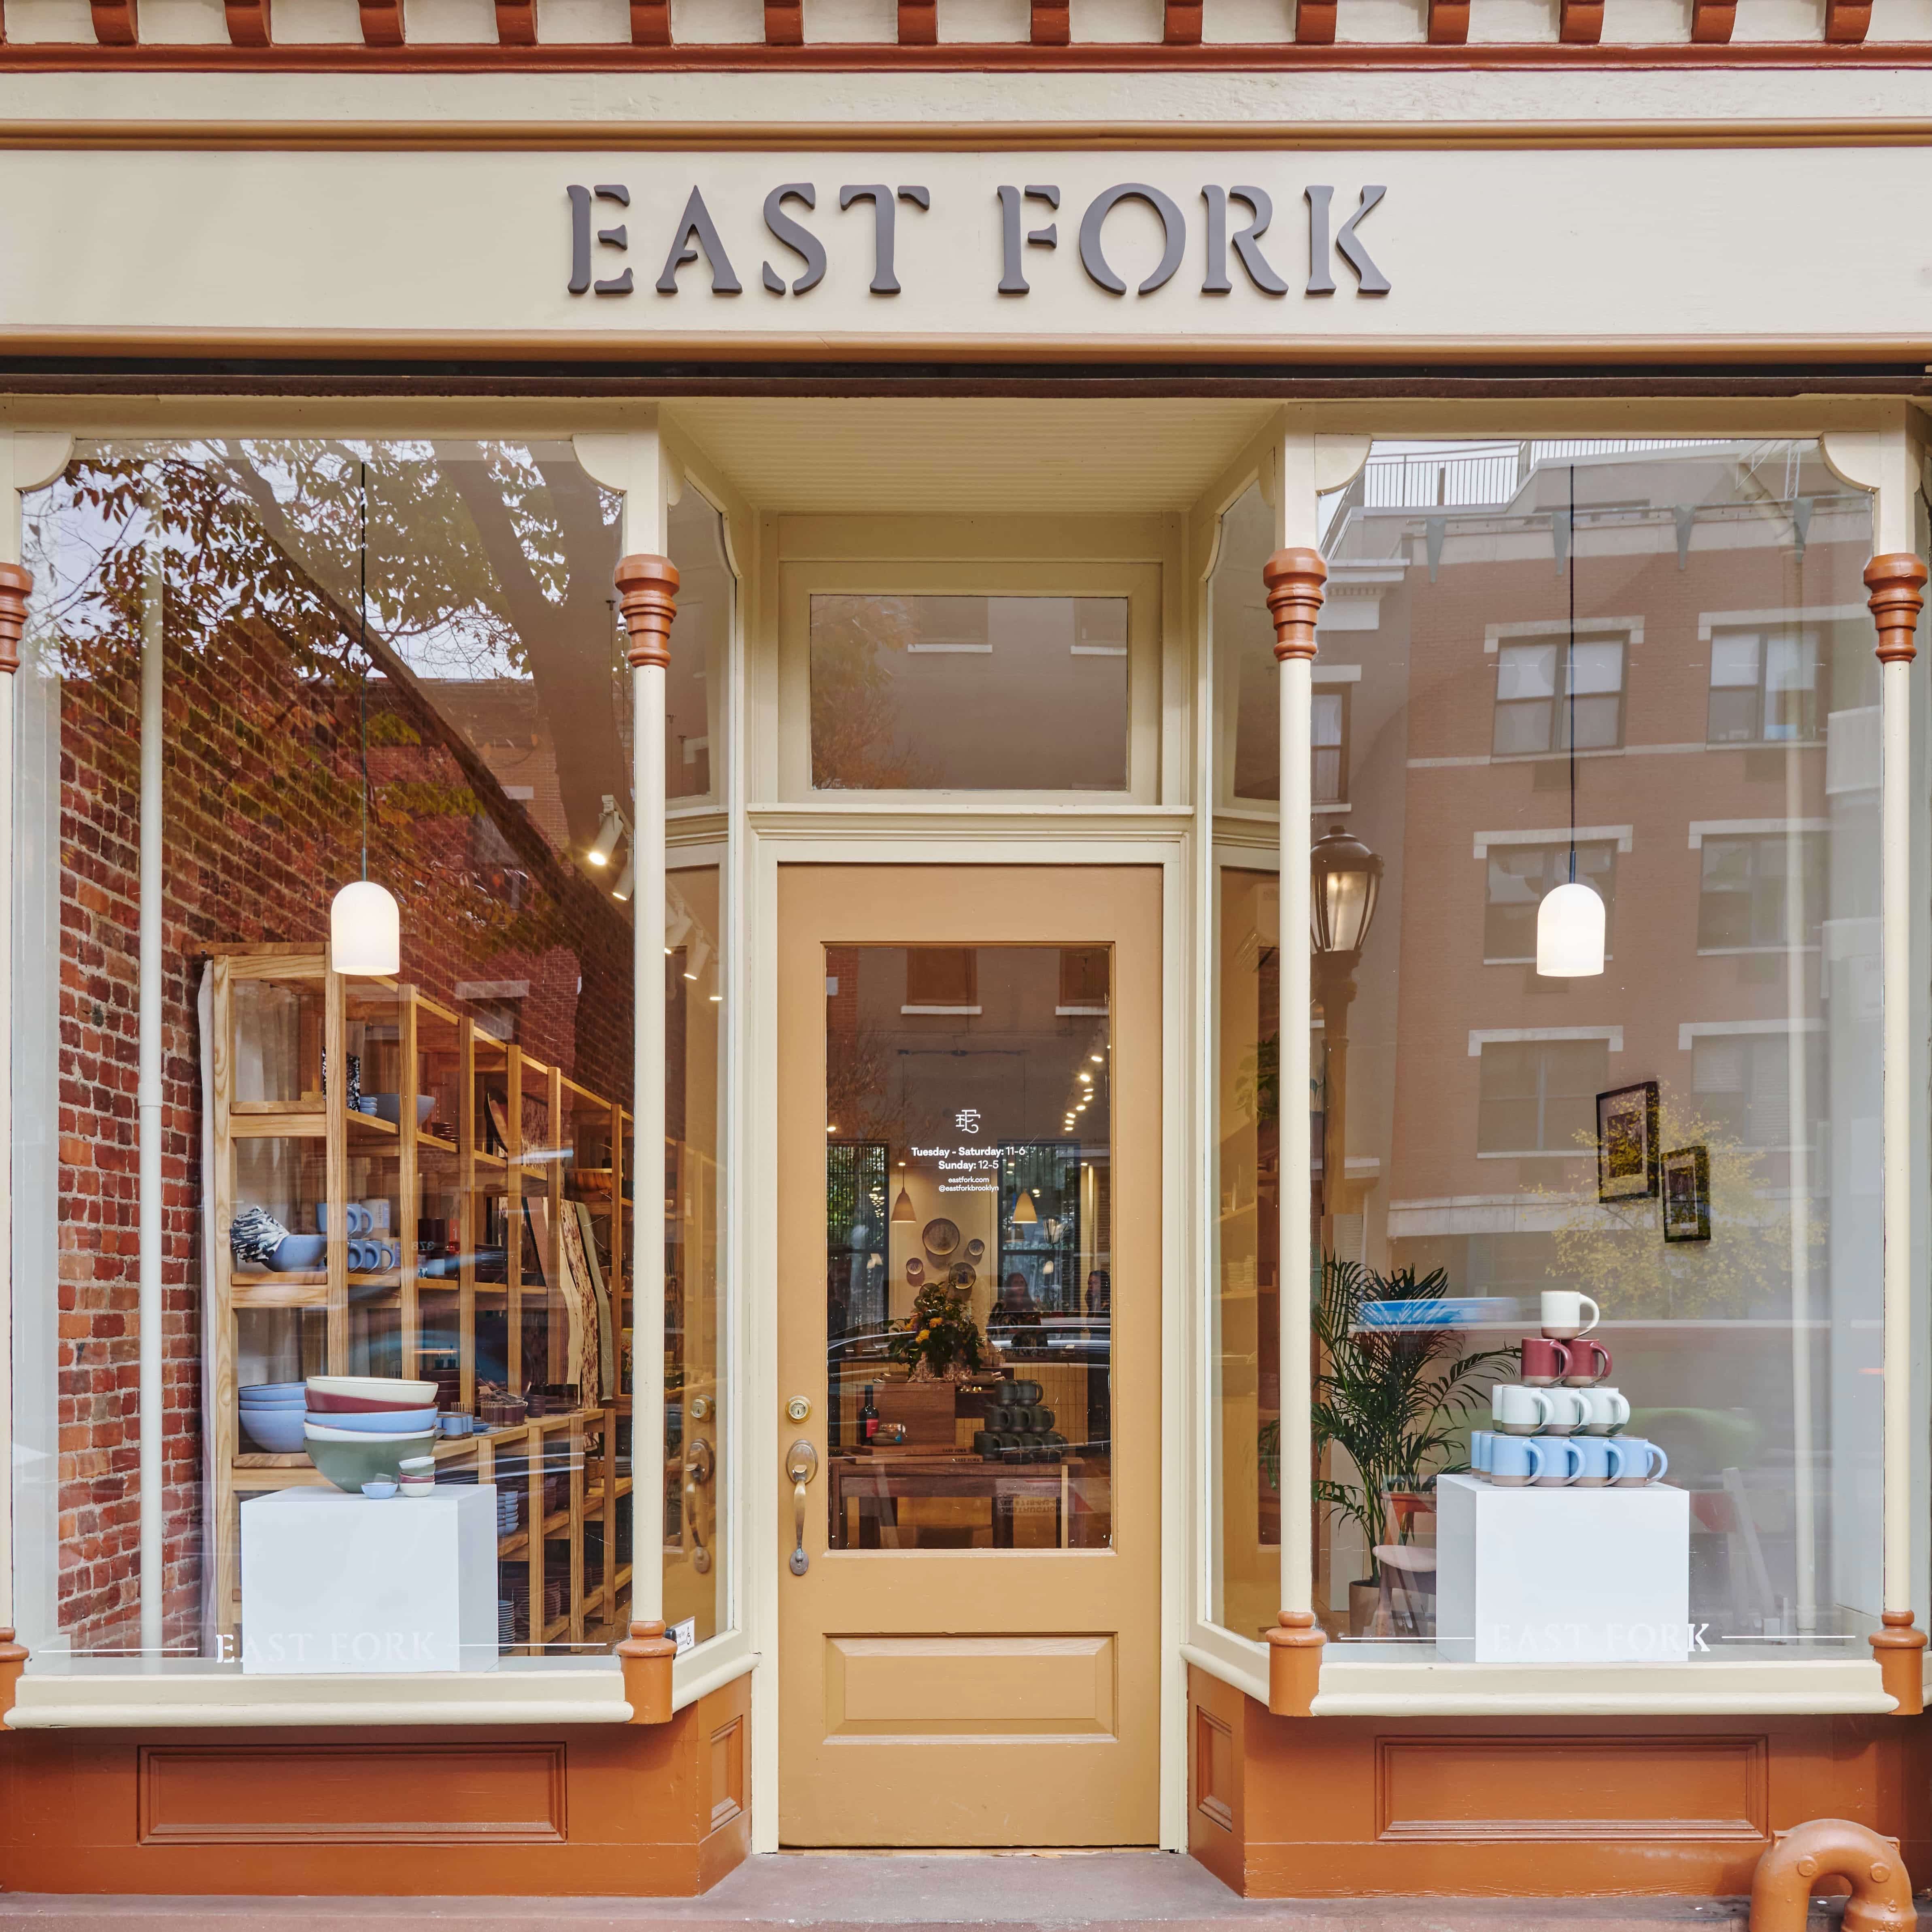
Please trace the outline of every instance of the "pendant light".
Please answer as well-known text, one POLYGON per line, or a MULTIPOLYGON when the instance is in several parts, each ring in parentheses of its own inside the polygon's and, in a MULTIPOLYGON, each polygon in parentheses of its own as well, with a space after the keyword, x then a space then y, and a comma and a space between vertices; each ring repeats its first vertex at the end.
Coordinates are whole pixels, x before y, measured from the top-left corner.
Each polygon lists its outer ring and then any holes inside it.
POLYGON ((1024 1188, 1018 1191, 1012 1218, 1015 1226, 1029 1226, 1036 1224, 1039 1218, 1031 1193, 1024 1188))
POLYGON ((1564 666, 1569 783, 1569 861, 1568 880, 1545 895, 1539 904, 1537 926, 1537 973, 1539 976, 1574 977, 1598 976, 1605 970, 1606 907, 1595 889, 1576 878, 1576 750, 1575 740, 1575 632, 1576 628, 1575 466, 1569 466, 1568 544, 1564 564, 1568 580, 1568 635, 1564 666))
POLYGON ((900 1164, 902 1185, 892 1210, 890 1219, 893 1223, 909 1222, 916 1220, 916 1212, 905 1184, 904 1164, 902 1161, 900 1164))
POLYGON ((334 896, 331 909, 331 964, 336 972, 350 976, 388 976, 400 970, 400 913, 396 899, 382 885, 368 878, 368 837, 369 778, 368 756, 367 690, 369 662, 367 650, 367 463, 361 465, 359 519, 360 623, 363 658, 360 706, 361 728, 362 878, 342 887, 334 896))

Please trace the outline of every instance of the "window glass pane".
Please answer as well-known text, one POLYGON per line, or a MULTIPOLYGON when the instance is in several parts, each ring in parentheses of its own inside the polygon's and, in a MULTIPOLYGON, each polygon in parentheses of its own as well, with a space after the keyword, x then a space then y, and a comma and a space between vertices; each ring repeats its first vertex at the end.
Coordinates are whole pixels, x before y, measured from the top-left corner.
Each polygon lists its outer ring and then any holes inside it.
POLYGON ((1106 948, 837 946, 826 949, 826 1342, 830 1384, 826 1499, 832 1550, 1102 1549, 1111 1542, 1112 1208, 1108 952, 1106 948))
POLYGON ((818 789, 1124 790, 1127 784, 1128 601, 1124 598, 820 595, 811 598, 809 636, 813 784, 818 789))
MULTIPOLYGON (((142 1647, 233 1668, 244 1640, 272 1669, 337 1654, 330 1636, 299 1622, 334 1601, 431 1666, 482 1667, 502 1652, 561 1657, 607 1648, 628 1624, 631 1521, 632 926, 628 687, 610 608, 619 507, 560 443, 239 441, 82 446, 64 476, 28 502, 32 670, 23 676, 22 838, 74 861, 42 872, 25 906, 14 1012, 23 1116, 62 1124, 22 1150, 14 1263, 46 1286, 17 1304, 20 1628, 38 1658, 91 1658, 142 1647), (162 729, 164 1113, 164 1602, 140 1603, 139 1407, 127 1399, 137 1351, 138 1208, 132 1184, 98 1191, 89 1177, 136 1167, 140 699, 143 663, 158 667, 162 729), (487 1594, 461 1638, 356 1556, 358 1512, 442 1510, 486 1558, 487 1594), (331 971, 331 902, 365 872, 398 905, 400 970, 392 977, 331 971), (365 1497, 362 1482, 421 1479, 430 1496, 365 1497), (311 1377, 375 1378, 361 1391, 311 1377)), ((716 873, 681 875, 669 907, 674 932, 669 1249, 674 1281, 670 1426, 678 1435, 681 1380, 716 1407, 718 891, 716 873)), ((716 1564, 684 1612, 716 1627, 716 1564)), ((698 1567, 675 1510, 670 1564, 698 1567)))
POLYGON ((679 574, 676 614, 669 640, 670 661, 666 675, 666 792, 668 800, 698 802, 721 796, 718 753, 722 754, 724 737, 724 700, 735 589, 724 544, 724 518, 694 488, 688 488, 669 514, 668 554, 679 574))
POLYGON ((1312 1256, 1275 1264, 1242 1061, 1279 1030, 1262 1012, 1261 920, 1240 874, 1221 874, 1220 1481, 1215 1600, 1229 1626, 1255 1635, 1269 1611, 1268 1486, 1280 1394, 1275 1280, 1322 1281, 1315 1360, 1317 1604, 1330 1637, 1469 1654, 1474 1634, 1438 1622, 1437 1555, 1474 1483, 1464 1467, 1550 1292, 1593 1297, 1630 1439, 1655 1442, 1690 1502, 1688 1532, 1665 1556, 1687 1580, 1700 1658, 1858 1656, 1880 1611, 1880 1430, 1871 1390, 1881 1350, 1877 674, 1859 576, 1872 548, 1870 500, 1836 482, 1814 443, 1378 445, 1362 477, 1324 509, 1330 584, 1361 583, 1348 624, 1323 626, 1320 664, 1351 672, 1349 729, 1359 745, 1392 748, 1351 774, 1348 830, 1380 862, 1379 896, 1360 955, 1311 960, 1312 1256), (1607 946, 1600 974, 1546 979, 1534 970, 1538 908, 1568 873, 1573 824, 1578 876, 1605 901, 1607 946), (1384 1428, 1418 1360, 1434 1376, 1465 1362, 1470 1401, 1384 1428), (1562 720, 1574 700, 1578 752, 1572 775, 1562 720))

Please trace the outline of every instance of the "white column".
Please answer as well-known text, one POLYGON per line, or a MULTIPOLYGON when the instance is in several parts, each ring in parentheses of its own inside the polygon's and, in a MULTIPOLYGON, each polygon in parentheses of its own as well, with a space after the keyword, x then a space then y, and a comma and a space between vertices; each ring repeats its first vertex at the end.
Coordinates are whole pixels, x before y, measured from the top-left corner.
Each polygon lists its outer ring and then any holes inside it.
POLYGON ((1284 435, 1276 476, 1276 531, 1282 542, 1262 569, 1268 603, 1275 628, 1279 687, 1280 964, 1279 1039, 1280 1204, 1280 1616, 1270 1636, 1270 1708, 1278 1714, 1306 1714, 1318 1688, 1322 1634, 1315 1612, 1312 1554, 1310 1170, 1310 818, 1312 808, 1311 690, 1316 628, 1327 571, 1316 544, 1318 514, 1314 437, 1284 435))
POLYGON ((161 553, 152 529, 146 543, 142 618, 138 914, 138 1341, 140 1643, 150 1660, 160 1653, 164 1642, 164 1402, 163 1383, 162 1031, 164 579, 161 553))
POLYGON ((634 991, 632 1316, 632 1450, 633 1552, 629 1635, 619 1646, 634 1722, 664 1722, 671 1716, 673 1642, 665 1634, 663 1616, 665 1106, 665 678, 678 574, 668 560, 668 514, 677 488, 653 419, 631 435, 577 438, 576 453, 590 474, 625 494, 616 586, 629 644, 633 738, 634 991))
MULTIPOLYGON (((1910 550, 1876 554, 1864 570, 1881 665, 1881 964, 1883 1008, 1884 1447, 1883 1625, 1873 1646, 1902 1714, 1924 1709, 1921 1660, 1927 1634, 1914 1628, 1912 1571, 1913 1492, 1910 1478, 1912 1426, 1912 1288, 1911 1264, 1912 1192, 1924 1180, 1911 1168, 1912 985, 1910 887, 1913 802, 1910 782, 1910 670, 1928 567, 1910 550)), ((1888 526, 1881 493, 1880 535, 1888 526)))

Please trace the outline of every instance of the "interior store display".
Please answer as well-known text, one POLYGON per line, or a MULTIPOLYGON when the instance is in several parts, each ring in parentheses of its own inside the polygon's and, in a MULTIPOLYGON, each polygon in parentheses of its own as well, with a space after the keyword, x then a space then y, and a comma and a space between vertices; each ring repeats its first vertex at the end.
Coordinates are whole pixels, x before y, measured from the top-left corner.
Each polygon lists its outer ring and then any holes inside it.
MULTIPOLYGON (((1496 1436, 1493 1447, 1512 1477, 1445 1474, 1436 1484, 1436 1654, 1454 1660, 1498 1663, 1682 1662, 1690 1656, 1690 1495, 1682 1488, 1628 1475, 1602 1486, 1541 1486, 1516 1476, 1519 1456, 1526 1471, 1545 1445, 1536 1440, 1496 1436)), ((1588 1454, 1581 1442, 1565 1438, 1554 1446, 1568 1461, 1588 1454)))
POLYGON ((409 1508, 400 1508, 394 1478, 374 1484, 382 1494, 346 1496, 331 1489, 295 1488, 247 1499, 238 1511, 244 1674, 395 1673, 494 1670, 499 1648, 497 1492, 490 1484, 434 1484, 409 1508))
POLYGON ((523 1636, 529 1645, 605 1641, 620 1628, 630 1575, 617 1531, 629 1493, 628 1390, 620 1388, 594 1280, 602 1279, 612 1330, 628 1322, 626 1112, 411 986, 332 974, 320 947, 234 947, 211 958, 204 992, 207 1035, 226 1044, 203 1064, 209 1126, 206 1430, 214 1488, 206 1526, 214 1636, 234 1634, 240 1609, 239 1539, 242 1499, 328 1486, 362 1502, 372 1481, 422 1500, 403 1465, 430 1458, 431 1490, 496 1484, 533 1495, 518 1524, 498 1534, 497 1559, 542 1605, 548 1577, 561 1580, 561 1606, 523 1636), (289 1091, 272 1102, 239 1099, 223 1070, 262 1049, 247 1036, 265 988, 292 989, 301 1014, 289 1091), (326 1058, 350 1067, 354 1094, 329 1094, 320 1076, 326 1058), (283 1266, 297 1242, 307 1267, 283 1266))

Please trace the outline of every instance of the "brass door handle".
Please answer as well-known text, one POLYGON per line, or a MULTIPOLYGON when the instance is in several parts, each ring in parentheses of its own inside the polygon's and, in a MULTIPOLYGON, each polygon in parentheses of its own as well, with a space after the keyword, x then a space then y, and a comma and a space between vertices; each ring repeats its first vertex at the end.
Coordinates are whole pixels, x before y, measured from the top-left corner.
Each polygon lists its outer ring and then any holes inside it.
POLYGON ((715 1458, 710 1443, 700 1436, 693 1441, 684 1464, 683 1494, 686 1522, 688 1525, 693 1547, 692 1564, 698 1574, 707 1574, 711 1567, 711 1555, 704 1539, 698 1506, 698 1486, 710 1484, 714 1473, 715 1458))
POLYGON ((793 1484, 795 1516, 795 1545, 790 1558, 790 1569, 796 1577, 806 1574, 809 1560, 804 1548, 808 1486, 817 1473, 819 1460, 814 1444, 802 1438, 795 1441, 786 1454, 785 1474, 793 1484))

